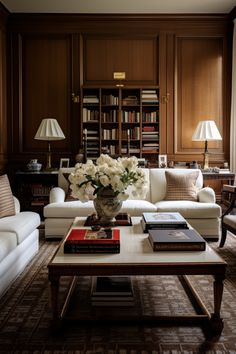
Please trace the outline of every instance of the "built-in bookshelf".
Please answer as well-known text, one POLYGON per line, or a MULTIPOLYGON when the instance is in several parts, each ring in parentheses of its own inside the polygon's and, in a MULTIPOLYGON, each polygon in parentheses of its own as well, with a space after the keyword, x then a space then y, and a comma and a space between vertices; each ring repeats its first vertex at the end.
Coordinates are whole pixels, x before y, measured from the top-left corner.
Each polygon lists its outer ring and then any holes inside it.
POLYGON ((107 153, 113 157, 134 155, 140 158, 144 158, 148 160, 157 160, 157 156, 159 152, 159 89, 157 86, 148 88, 136 87, 102 87, 98 88, 90 87, 83 87, 81 90, 81 132, 86 132, 87 159, 95 159, 102 153, 107 153))

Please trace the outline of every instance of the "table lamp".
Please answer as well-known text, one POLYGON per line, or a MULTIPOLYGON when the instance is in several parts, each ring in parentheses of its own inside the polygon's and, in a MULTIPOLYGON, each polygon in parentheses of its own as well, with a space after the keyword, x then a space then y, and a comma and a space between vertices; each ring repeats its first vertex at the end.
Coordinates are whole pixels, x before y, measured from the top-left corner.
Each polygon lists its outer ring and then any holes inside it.
POLYGON ((65 139, 65 137, 56 119, 52 118, 44 118, 41 122, 41 123, 34 138, 35 139, 40 140, 44 140, 48 141, 48 146, 47 161, 46 170, 50 170, 52 169, 51 164, 51 141, 65 139))
POLYGON ((201 121, 199 122, 195 131, 192 137, 192 141, 205 141, 204 159, 203 164, 203 168, 204 170, 209 168, 209 160, 208 145, 208 141, 218 140, 222 140, 222 138, 214 121, 212 120, 204 120, 206 121, 201 121))

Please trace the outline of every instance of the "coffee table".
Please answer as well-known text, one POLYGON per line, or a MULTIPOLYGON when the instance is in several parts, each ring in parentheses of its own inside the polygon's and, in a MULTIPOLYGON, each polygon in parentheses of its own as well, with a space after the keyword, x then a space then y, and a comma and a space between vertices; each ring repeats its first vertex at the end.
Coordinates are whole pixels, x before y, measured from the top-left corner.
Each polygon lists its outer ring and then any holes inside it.
MULTIPOLYGON (((220 312, 223 290, 223 282, 225 278, 226 268, 226 262, 219 257, 207 243, 205 251, 171 251, 153 252, 148 240, 148 234, 143 234, 140 222, 141 217, 132 217, 133 226, 120 226, 121 246, 120 254, 64 254, 63 249, 64 239, 60 244, 57 250, 48 265, 48 275, 50 283, 51 295, 52 319, 53 328, 56 329, 61 325, 62 321, 66 316, 66 311, 78 277, 86 275, 93 276, 104 275, 175 275, 179 276, 184 284, 184 287, 196 310, 196 315, 150 316, 141 316, 137 318, 125 318, 124 321, 132 320, 136 323, 144 321, 153 325, 157 325, 162 323, 200 325, 211 335, 220 335, 223 329, 223 321, 220 316, 220 312), (210 313, 188 279, 188 275, 213 275, 214 312, 210 313), (59 303, 59 292, 60 278, 63 276, 72 276, 73 280, 67 294, 66 300, 61 307, 59 303)), ((84 224, 85 218, 77 217, 74 221, 71 227, 76 228, 82 228, 84 224)))

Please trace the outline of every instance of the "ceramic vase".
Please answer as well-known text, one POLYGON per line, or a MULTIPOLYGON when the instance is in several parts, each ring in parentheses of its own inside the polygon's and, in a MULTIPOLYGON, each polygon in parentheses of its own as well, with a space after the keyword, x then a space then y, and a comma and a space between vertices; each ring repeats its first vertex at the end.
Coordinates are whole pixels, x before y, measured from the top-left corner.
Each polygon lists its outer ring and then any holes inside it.
POLYGON ((97 215, 97 221, 100 225, 105 226, 110 226, 114 225, 115 217, 119 212, 122 206, 122 201, 117 198, 118 197, 114 195, 114 192, 110 189, 104 189, 104 190, 98 193, 96 198, 94 200, 94 205, 97 215))

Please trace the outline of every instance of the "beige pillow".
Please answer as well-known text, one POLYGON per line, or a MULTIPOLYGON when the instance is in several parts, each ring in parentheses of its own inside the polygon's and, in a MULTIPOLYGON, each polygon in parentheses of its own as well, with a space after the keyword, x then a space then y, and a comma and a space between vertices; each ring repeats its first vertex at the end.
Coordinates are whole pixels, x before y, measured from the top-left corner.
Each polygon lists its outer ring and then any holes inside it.
POLYGON ((68 188, 65 199, 65 202, 70 201, 76 201, 80 200, 78 198, 74 198, 71 193, 72 193, 70 186, 70 182, 68 178, 69 178, 70 174, 71 173, 63 173, 64 178, 67 180, 68 184, 68 188))
POLYGON ((15 208, 14 201, 11 189, 8 178, 7 174, 0 176, 0 218, 4 218, 3 217, 15 215, 15 208))
POLYGON ((167 171, 165 171, 165 173, 167 185, 166 195, 165 200, 183 200, 196 201, 197 199, 197 192, 196 181, 199 175, 199 171, 195 171, 184 174, 177 174, 173 172, 167 171))

